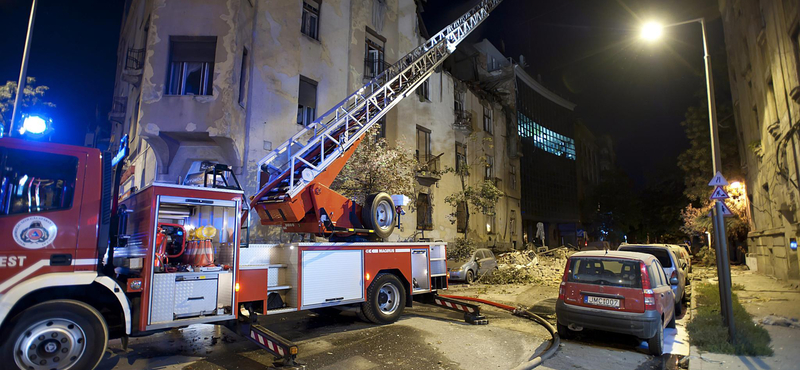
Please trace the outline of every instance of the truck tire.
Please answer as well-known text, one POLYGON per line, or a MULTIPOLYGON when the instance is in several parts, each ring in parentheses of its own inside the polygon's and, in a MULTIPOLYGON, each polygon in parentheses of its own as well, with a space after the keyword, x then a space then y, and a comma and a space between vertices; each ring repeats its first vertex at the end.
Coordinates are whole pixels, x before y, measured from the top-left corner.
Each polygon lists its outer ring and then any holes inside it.
POLYGON ((384 239, 388 238, 392 233, 396 224, 396 215, 395 206, 390 195, 384 192, 371 195, 366 198, 364 206, 362 208, 362 220, 366 228, 372 229, 377 237, 384 239))
POLYGON ((54 300, 35 305, 25 310, 13 318, 3 334, 5 342, 0 349, 0 358, 6 359, 8 366, 24 369, 94 369, 102 358, 107 346, 109 331, 105 321, 101 314, 91 306, 79 301, 69 300, 54 300))
POLYGON ((403 285, 399 279, 393 274, 382 273, 377 275, 367 290, 367 300, 363 302, 361 307, 364 315, 371 322, 382 325, 392 323, 398 320, 404 309, 406 302, 406 293, 403 285))

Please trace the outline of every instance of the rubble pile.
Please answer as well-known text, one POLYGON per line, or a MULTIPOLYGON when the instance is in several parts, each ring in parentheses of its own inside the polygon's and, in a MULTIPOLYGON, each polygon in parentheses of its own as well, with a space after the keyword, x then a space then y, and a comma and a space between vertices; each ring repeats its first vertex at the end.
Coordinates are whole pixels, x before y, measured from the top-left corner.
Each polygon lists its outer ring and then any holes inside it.
POLYGON ((568 257, 575 252, 564 248, 555 248, 542 253, 537 253, 531 250, 510 252, 498 255, 498 270, 490 275, 482 277, 481 282, 492 284, 538 284, 552 286, 558 286, 563 276, 564 270, 568 257))

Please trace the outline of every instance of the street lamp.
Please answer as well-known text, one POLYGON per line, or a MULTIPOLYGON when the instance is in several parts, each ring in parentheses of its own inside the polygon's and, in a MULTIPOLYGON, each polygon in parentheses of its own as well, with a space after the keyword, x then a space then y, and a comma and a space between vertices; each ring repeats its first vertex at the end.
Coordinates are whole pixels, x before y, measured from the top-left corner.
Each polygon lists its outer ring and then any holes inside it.
MULTIPOLYGON (((643 25, 641 32, 642 37, 651 41, 657 39, 662 33, 663 28, 678 26, 698 22, 701 26, 705 65, 705 72, 707 93, 712 154, 713 174, 722 172, 718 128, 711 61, 708 51, 706 28, 704 17, 667 25, 662 27, 656 22, 650 22, 643 25)), ((727 325, 731 342, 735 342, 731 290, 730 271, 723 210, 724 204, 718 200, 715 205, 714 219, 714 229, 717 242, 717 264, 719 279, 720 295, 723 318, 727 325)))

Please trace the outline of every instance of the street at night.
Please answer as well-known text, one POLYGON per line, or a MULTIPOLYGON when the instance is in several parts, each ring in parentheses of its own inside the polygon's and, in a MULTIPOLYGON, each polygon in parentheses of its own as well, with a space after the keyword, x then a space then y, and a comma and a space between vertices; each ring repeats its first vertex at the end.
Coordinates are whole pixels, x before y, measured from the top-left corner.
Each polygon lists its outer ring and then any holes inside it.
POLYGON ((800 83, 800 0, 110 0, 106 1, 0 0, 0 208, 0 336, 0 368, 28 370, 237 369, 634 369, 638 370, 795 369, 800 338, 800 83))

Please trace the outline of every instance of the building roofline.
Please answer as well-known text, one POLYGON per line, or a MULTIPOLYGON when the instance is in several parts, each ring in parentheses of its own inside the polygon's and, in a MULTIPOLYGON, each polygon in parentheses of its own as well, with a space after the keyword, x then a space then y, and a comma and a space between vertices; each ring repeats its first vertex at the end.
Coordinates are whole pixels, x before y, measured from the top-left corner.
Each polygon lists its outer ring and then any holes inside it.
POLYGON ((577 105, 569 101, 549 90, 534 79, 529 75, 518 64, 514 64, 514 69, 516 76, 534 90, 541 95, 569 110, 573 111, 577 105))

